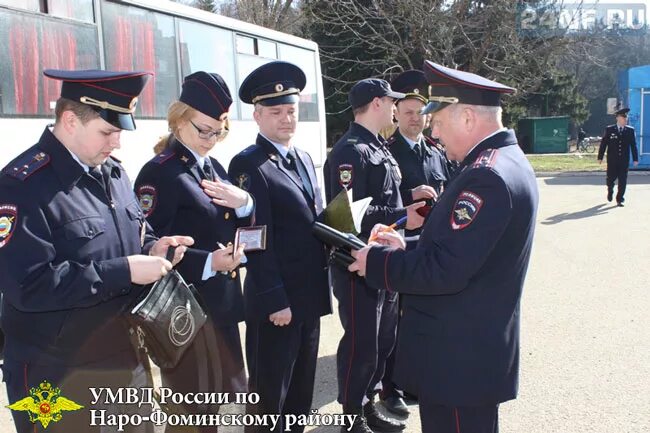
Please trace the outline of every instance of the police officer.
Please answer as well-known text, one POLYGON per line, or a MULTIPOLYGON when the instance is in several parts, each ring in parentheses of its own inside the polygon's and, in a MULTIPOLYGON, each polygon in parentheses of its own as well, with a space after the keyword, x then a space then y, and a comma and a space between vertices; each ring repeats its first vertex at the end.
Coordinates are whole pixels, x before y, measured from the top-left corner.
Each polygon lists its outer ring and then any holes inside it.
MULTIPOLYGON (((164 257, 169 246, 188 245, 193 241, 187 237, 167 237, 156 241, 144 218, 124 169, 110 154, 120 143, 120 131, 136 129, 133 116, 138 95, 151 74, 146 72, 75 71, 45 70, 46 77, 63 81, 61 95, 55 107, 56 119, 53 129, 46 128, 38 142, 4 168, 0 177, 0 220, 4 221, 0 239, 0 286, 3 291, 3 327, 7 336, 3 374, 11 404, 29 396, 29 389, 59 388, 62 396, 84 407, 64 412, 60 420, 45 424, 50 432, 76 431, 99 432, 99 426, 89 426, 91 409, 107 409, 90 403, 94 400, 89 388, 147 386, 143 369, 139 364, 120 313, 141 293, 139 285, 153 283, 173 267, 164 257)), ((56 403, 51 392, 43 395, 35 415, 28 407, 15 408, 13 414, 18 433, 43 431, 42 414, 55 413, 56 403)), ((175 251, 174 264, 181 259, 186 247, 181 246, 175 251)))
MULTIPOLYGON (((420 202, 404 207, 399 192, 401 177, 398 165, 379 134, 380 130, 391 124, 394 111, 394 102, 405 97, 403 93, 394 92, 388 82, 378 79, 364 79, 355 84, 350 91, 348 98, 354 114, 354 120, 348 130, 334 146, 328 157, 324 173, 327 200, 331 201, 343 188, 352 189, 354 201, 370 196, 372 200, 361 223, 361 238, 368 240, 371 228, 377 223, 391 224, 407 215, 406 229, 415 229, 422 225, 424 219, 416 211, 425 204, 420 202)), ((331 266, 331 273, 334 293, 339 302, 339 315, 344 331, 337 353, 338 399, 346 413, 359 415, 353 428, 354 432, 382 431, 392 432, 404 429, 405 423, 386 417, 375 409, 374 400, 375 388, 383 376, 386 360, 394 346, 398 311, 396 295, 378 291, 369 287, 364 280, 337 266, 331 266)))
MULTIPOLYGON (((158 154, 142 168, 135 182, 135 190, 148 221, 158 235, 178 233, 194 237, 196 242, 176 269, 197 288, 206 306, 210 321, 201 331, 178 365, 172 369, 161 369, 162 386, 171 387, 176 392, 245 392, 247 388, 238 324, 243 318, 243 299, 238 268, 244 245, 233 251, 237 217, 249 216, 253 208, 253 201, 249 194, 230 183, 225 169, 207 153, 227 136, 228 130, 228 111, 232 101, 227 85, 219 74, 200 71, 185 77, 180 98, 169 106, 168 121, 171 134, 160 140, 158 154)), ((204 413, 212 411, 209 404, 194 405, 183 407, 186 413, 204 413)), ((167 426, 168 432, 174 427, 167 426)))
MULTIPOLYGON (((399 165, 402 176, 400 191, 403 203, 408 205, 416 201, 426 201, 427 205, 432 205, 435 198, 442 193, 449 176, 444 150, 438 141, 424 135, 423 130, 428 125, 430 116, 420 112, 428 102, 428 84, 422 71, 418 70, 409 70, 396 77, 391 83, 391 87, 396 91, 405 93, 406 97, 396 103, 395 117, 398 123, 398 128, 388 140, 389 150, 399 165)), ((406 236, 419 235, 419 230, 405 232, 406 236)))
POLYGON ((626 188, 628 171, 631 152, 634 167, 638 166, 638 154, 634 128, 627 125, 627 119, 630 108, 623 108, 615 112, 616 118, 616 124, 608 126, 603 135, 599 149, 598 156, 598 161, 602 164, 603 156, 607 150, 607 176, 606 180, 607 190, 607 201, 611 202, 613 198, 614 183, 618 179, 618 188, 616 198, 617 206, 622 207, 625 200, 624 196, 626 188))
MULTIPOLYGON (((309 155, 295 146, 293 138, 297 128, 299 93, 306 85, 306 77, 302 70, 291 63, 276 61, 261 66, 249 74, 239 89, 240 99, 245 103, 254 104, 254 118, 260 129, 256 142, 234 157, 229 166, 230 178, 254 197, 253 227, 266 232, 264 250, 247 253, 247 275, 244 286, 246 325, 246 354, 249 371, 249 391, 260 394, 259 404, 248 406, 249 413, 307 415, 311 409, 320 331, 320 317, 331 312, 324 246, 310 233, 316 216, 322 209, 321 197, 313 163, 309 155)), ((266 426, 251 426, 248 431, 270 431, 266 426)), ((284 415, 275 431, 284 431, 284 415)), ((293 426, 292 431, 303 432, 304 426, 293 426)))
POLYGON ((367 247, 353 253, 357 260, 348 268, 365 276, 370 286, 402 294, 403 309, 397 355, 395 380, 408 391, 418 395, 423 433, 442 433, 464 431, 475 433, 498 433, 498 405, 517 396, 518 375, 520 299, 531 250, 538 200, 538 194, 534 172, 517 143, 515 133, 502 127, 500 101, 501 93, 513 93, 514 89, 476 75, 447 68, 426 60, 423 69, 433 89, 428 110, 434 110, 433 132, 444 143, 451 158, 462 161, 459 173, 433 208, 414 249, 404 250, 405 244, 401 236, 384 226, 373 228, 384 245, 367 247))

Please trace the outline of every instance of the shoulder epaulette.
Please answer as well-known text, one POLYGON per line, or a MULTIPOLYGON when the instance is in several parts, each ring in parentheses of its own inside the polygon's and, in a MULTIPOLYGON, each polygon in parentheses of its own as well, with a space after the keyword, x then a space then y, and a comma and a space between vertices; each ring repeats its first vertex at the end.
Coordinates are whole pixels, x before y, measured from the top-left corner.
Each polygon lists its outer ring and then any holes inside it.
POLYGON ((177 153, 173 150, 168 149, 156 155, 151 161, 157 164, 162 164, 167 161, 171 158, 177 153))
POLYGON ((358 137, 349 137, 346 142, 346 144, 356 144, 358 141, 358 137))
POLYGON ((444 152, 445 150, 443 146, 441 145, 439 141, 435 140, 430 137, 426 136, 424 136, 424 138, 427 144, 439 150, 444 152))
POLYGON ((50 156, 44 152, 34 148, 31 152, 27 152, 15 159, 11 164, 6 167, 4 171, 7 175, 23 181, 40 169, 50 163, 50 156))
POLYGON ((494 166, 496 159, 498 151, 497 149, 487 149, 480 153, 476 160, 471 167, 474 168, 487 167, 489 168, 494 166))

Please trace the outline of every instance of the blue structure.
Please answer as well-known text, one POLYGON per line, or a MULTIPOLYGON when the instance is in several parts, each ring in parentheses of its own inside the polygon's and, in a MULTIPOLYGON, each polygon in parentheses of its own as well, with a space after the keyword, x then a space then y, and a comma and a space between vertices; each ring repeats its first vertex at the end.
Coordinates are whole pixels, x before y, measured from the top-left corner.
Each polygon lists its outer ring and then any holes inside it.
POLYGON ((630 107, 629 118, 629 125, 635 128, 636 134, 637 144, 639 152, 639 168, 650 169, 650 65, 646 65, 627 69, 619 73, 618 78, 618 87, 619 91, 618 100, 622 102, 622 106, 630 107))

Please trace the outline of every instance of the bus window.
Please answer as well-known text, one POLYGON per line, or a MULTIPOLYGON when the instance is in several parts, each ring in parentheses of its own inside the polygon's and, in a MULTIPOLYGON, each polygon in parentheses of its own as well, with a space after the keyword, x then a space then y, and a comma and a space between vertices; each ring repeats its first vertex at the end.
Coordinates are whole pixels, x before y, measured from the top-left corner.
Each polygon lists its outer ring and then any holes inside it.
MULTIPOLYGON (((233 45, 233 32, 196 22, 179 19, 179 32, 181 67, 182 75, 186 76, 197 71, 216 72, 224 78, 233 96, 238 92, 235 77, 235 57, 233 45)), ((237 104, 232 104, 229 114, 230 119, 239 119, 239 113, 237 104)))
POLYGON ((167 15, 149 11, 130 6, 123 6, 107 1, 102 8, 106 64, 107 70, 141 70, 154 72, 154 77, 145 88, 138 102, 136 117, 155 118, 166 118, 168 105, 179 96, 180 82, 177 71, 176 40, 173 18, 167 15))
POLYGON ((94 25, 78 23, 68 23, 42 15, 31 15, 0 9, 0 39, 7 42, 0 45, 0 77, 0 115, 18 115, 31 116, 40 115, 50 117, 53 113, 49 105, 59 97, 61 84, 58 80, 43 79, 42 70, 47 68, 60 69, 88 69, 99 68, 99 61, 96 55, 98 44, 97 30, 94 25))
POLYGON ((28 10, 33 11, 40 11, 40 0, 0 0, 0 5, 8 6, 16 8, 28 10))
POLYGON ((315 61, 315 52, 308 50, 288 45, 280 44, 280 59, 294 64, 300 67, 304 72, 306 76, 306 88, 300 93, 299 114, 300 121, 319 121, 317 80, 321 78, 317 77, 315 61))
POLYGON ((277 59, 277 52, 276 43, 260 39, 257 40, 258 46, 258 50, 257 55, 271 59, 277 59))
POLYGON ((48 0, 48 13, 52 15, 67 18, 71 18, 88 22, 94 22, 93 5, 91 1, 85 0, 48 0))

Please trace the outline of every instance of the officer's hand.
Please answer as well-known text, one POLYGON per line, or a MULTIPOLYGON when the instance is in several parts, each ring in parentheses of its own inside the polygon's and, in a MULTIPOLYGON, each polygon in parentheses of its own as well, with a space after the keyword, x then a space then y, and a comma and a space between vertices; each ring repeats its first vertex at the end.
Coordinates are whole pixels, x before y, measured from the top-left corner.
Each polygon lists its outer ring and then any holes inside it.
POLYGON ((376 239, 376 243, 398 249, 406 250, 406 243, 403 237, 398 233, 392 230, 390 231, 384 231, 378 233, 376 239))
POLYGON ((172 264, 164 258, 156 256, 137 255, 127 256, 130 271, 131 283, 143 285, 152 283, 158 280, 168 273, 172 268, 172 264))
POLYGON ((360 276, 365 276, 366 272, 366 267, 367 263, 366 262, 368 253, 371 247, 367 246, 359 250, 352 250, 351 255, 355 258, 355 262, 348 266, 348 271, 352 272, 356 272, 360 276))
POLYGON ((407 218, 406 229, 413 230, 418 228, 422 226, 424 222, 424 217, 420 215, 417 211, 417 209, 426 205, 426 202, 416 202, 406 207, 407 213, 407 218))
POLYGON ((274 325, 279 326, 283 326, 287 325, 291 322, 292 316, 290 306, 284 309, 276 312, 269 315, 269 319, 274 325))
POLYGON ((423 184, 411 190, 412 194, 412 197, 414 201, 418 200, 433 199, 434 201, 437 200, 437 194, 434 188, 428 185, 423 184))
POLYGON ((218 205, 230 208, 236 209, 245 205, 246 205, 249 196, 247 192, 231 184, 218 180, 214 181, 203 180, 201 184, 206 194, 211 197, 213 202, 218 205))
POLYGON ((187 246, 191 246, 194 242, 193 238, 186 236, 165 236, 155 242, 150 251, 150 255, 165 258, 169 247, 177 247, 174 253, 172 264, 175 265, 181 261, 187 249, 187 246))
POLYGON ((633 166, 636 167, 638 166, 638 161, 633 161, 633 166))
POLYGON ((215 250, 212 254, 212 270, 216 272, 229 272, 235 269, 239 266, 244 255, 245 244, 240 244, 233 255, 233 247, 232 243, 228 243, 227 247, 215 250))

